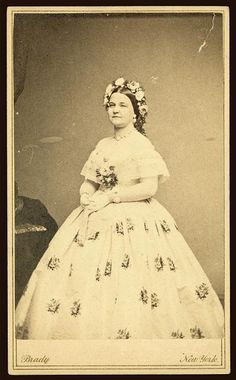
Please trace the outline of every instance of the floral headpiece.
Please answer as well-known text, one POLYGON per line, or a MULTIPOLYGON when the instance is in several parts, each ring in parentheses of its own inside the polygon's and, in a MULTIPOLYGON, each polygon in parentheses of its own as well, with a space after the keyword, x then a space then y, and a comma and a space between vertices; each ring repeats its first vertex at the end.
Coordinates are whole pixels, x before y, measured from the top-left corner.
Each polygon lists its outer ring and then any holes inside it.
POLYGON ((104 106, 107 107, 109 106, 110 97, 115 90, 119 88, 124 88, 130 90, 130 91, 135 97, 137 102, 137 106, 139 111, 140 116, 142 120, 142 124, 146 123, 145 122, 145 119, 147 115, 148 109, 148 107, 146 103, 146 99, 145 95, 144 90, 137 81, 128 81, 121 77, 114 81, 110 84, 107 87, 105 91, 104 100, 104 106))

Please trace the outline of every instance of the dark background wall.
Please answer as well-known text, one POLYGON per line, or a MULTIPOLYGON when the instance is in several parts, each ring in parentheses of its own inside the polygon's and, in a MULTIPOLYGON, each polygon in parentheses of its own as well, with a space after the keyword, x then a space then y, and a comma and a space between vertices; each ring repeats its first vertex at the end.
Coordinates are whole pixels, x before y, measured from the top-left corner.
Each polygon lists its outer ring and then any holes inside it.
POLYGON ((175 218, 181 231, 220 295, 224 294, 224 154, 222 28, 221 15, 216 15, 212 30, 205 45, 199 53, 199 49, 212 25, 213 14, 119 15, 72 15, 23 14, 15 16, 15 83, 23 83, 22 92, 18 91, 15 106, 14 142, 15 146, 15 175, 21 194, 42 200, 59 225, 79 203, 79 189, 83 179, 80 175, 80 171, 90 152, 98 140, 112 133, 112 129, 102 105, 105 86, 119 76, 140 81, 145 88, 150 110, 147 127, 147 134, 165 160, 171 174, 170 180, 160 187, 156 197, 170 212, 175 218), (48 137, 58 137, 50 140, 40 140, 48 137))

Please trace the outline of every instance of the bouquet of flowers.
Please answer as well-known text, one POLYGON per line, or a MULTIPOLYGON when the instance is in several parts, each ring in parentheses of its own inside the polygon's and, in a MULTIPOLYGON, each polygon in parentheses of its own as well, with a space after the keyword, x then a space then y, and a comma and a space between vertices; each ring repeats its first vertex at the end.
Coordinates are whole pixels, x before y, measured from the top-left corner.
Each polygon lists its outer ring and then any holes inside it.
POLYGON ((104 185, 106 189, 111 189, 118 183, 118 179, 114 170, 116 168, 108 163, 104 164, 104 165, 96 170, 96 176, 102 185, 104 185))

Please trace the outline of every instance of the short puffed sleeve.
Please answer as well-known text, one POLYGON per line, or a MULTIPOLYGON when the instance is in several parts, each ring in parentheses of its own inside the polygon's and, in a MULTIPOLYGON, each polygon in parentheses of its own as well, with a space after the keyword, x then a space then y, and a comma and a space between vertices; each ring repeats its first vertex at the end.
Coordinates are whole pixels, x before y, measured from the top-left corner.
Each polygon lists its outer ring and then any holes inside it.
POLYGON ((96 174, 96 169, 98 168, 99 162, 99 155, 103 146, 106 144, 106 139, 101 139, 97 144, 94 150, 91 152, 80 173, 83 176, 87 179, 91 180, 96 183, 99 183, 96 174))
POLYGON ((147 140, 139 146, 139 150, 136 144, 136 150, 135 154, 126 161, 124 169, 126 173, 122 173, 130 178, 128 179, 140 179, 142 178, 158 176, 159 183, 163 183, 168 179, 170 175, 166 164, 161 156, 155 149, 151 142, 145 138, 147 140))

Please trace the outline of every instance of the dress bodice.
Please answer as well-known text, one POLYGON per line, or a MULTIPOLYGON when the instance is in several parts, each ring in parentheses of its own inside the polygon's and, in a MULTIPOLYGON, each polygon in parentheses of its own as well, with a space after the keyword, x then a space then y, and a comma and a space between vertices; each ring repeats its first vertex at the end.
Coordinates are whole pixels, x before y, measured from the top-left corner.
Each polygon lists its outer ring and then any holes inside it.
POLYGON ((103 189, 112 188, 115 186, 128 186, 139 182, 140 179, 146 177, 158 176, 161 183, 170 176, 164 161, 149 140, 138 132, 135 131, 125 138, 118 141, 113 137, 107 137, 99 141, 95 148, 91 153, 88 159, 81 170, 81 175, 85 176, 85 178, 100 184, 103 189))

